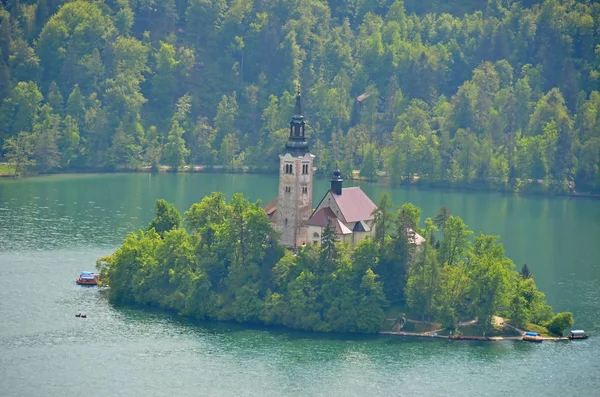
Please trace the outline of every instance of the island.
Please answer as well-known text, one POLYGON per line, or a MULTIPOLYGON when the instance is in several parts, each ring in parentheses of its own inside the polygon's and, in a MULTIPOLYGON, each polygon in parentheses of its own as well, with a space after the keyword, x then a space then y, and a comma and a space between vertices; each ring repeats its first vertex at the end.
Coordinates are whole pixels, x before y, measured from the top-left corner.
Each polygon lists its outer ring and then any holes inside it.
POLYGON ((459 217, 450 215, 445 208, 435 217, 426 219, 423 227, 419 227, 420 208, 408 203, 395 212, 391 210, 388 196, 384 194, 380 200, 375 218, 376 236, 362 240, 355 248, 337 241, 333 227, 325 227, 320 244, 309 244, 296 251, 283 248, 278 241, 278 235, 258 202, 251 203, 238 193, 227 203, 222 193, 214 193, 189 208, 182 217, 173 205, 161 199, 156 202, 156 216, 145 229, 129 234, 121 246, 111 255, 98 260, 101 284, 110 286, 108 296, 114 304, 157 307, 197 319, 209 319, 281 326, 308 331, 374 333, 384 330, 391 331, 403 321, 405 329, 420 332, 437 324, 444 330, 494 334, 503 334, 505 324, 499 329, 496 315, 508 320, 505 325, 539 332, 544 335, 559 335, 574 324, 570 313, 552 314, 526 265, 518 272, 513 262, 506 257, 498 237, 481 234, 470 240, 472 233, 459 217), (412 243, 409 228, 426 237, 419 246, 412 243))
POLYGON ((452 216, 449 209, 442 207, 436 217, 420 222, 421 210, 409 202, 395 210, 388 195, 384 192, 377 205, 358 187, 343 187, 344 178, 338 168, 332 174, 331 185, 315 208, 312 203, 315 155, 311 154, 302 107, 302 97, 298 88, 287 140, 279 157, 279 196, 263 206, 259 202, 251 203, 238 193, 227 203, 223 194, 215 192, 189 208, 182 216, 174 206, 162 199, 155 202, 155 217, 145 229, 131 234, 113 254, 98 261, 101 282, 110 285, 109 296, 114 303, 155 306, 196 318, 275 325, 310 331, 375 333, 380 331, 397 332, 418 324, 424 332, 493 334, 524 333, 523 328, 544 335, 559 335, 574 324, 571 313, 553 314, 526 265, 517 273, 514 263, 506 257, 498 236, 480 234, 472 238, 473 234, 459 217, 452 216))

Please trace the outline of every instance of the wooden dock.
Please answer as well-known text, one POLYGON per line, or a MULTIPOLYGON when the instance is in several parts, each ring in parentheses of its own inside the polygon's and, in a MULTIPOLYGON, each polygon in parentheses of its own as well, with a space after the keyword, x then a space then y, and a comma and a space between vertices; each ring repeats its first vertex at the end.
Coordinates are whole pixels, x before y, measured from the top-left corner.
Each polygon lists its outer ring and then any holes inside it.
POLYGON ((399 331, 381 331, 378 333, 384 335, 405 336, 410 337, 427 338, 432 339, 430 338, 445 339, 450 339, 450 337, 449 336, 439 335, 434 335, 436 334, 430 332, 422 333, 415 333, 399 331))
MULTIPOLYGON (((457 336, 439 335, 433 332, 420 333, 416 333, 397 331, 380 331, 379 334, 384 335, 399 336, 429 339, 446 339, 452 341, 503 341, 507 340, 518 341, 522 341, 522 336, 496 336, 492 337, 474 336, 457 336)), ((568 341, 568 337, 543 337, 543 341, 568 341)))

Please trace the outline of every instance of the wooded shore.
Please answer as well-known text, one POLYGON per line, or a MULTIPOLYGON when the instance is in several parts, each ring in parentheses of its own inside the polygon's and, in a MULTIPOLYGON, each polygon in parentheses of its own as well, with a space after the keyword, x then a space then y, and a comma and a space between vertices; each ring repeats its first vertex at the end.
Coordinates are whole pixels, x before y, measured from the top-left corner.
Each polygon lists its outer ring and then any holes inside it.
MULTIPOLYGON (((276 174, 277 170, 271 167, 243 166, 233 169, 220 165, 194 165, 184 166, 176 171, 171 166, 162 165, 155 171, 149 166, 138 168, 117 168, 117 169, 101 167, 88 168, 76 171, 64 171, 46 174, 35 173, 24 175, 14 175, 14 165, 6 163, 0 163, 0 178, 12 178, 47 175, 98 173, 212 173, 239 174, 276 174)), ((529 187, 517 190, 510 188, 504 188, 492 187, 481 182, 471 183, 463 183, 454 185, 443 182, 438 183, 422 182, 416 177, 410 182, 403 183, 399 186, 413 187, 425 189, 444 189, 462 191, 480 191, 512 193, 541 196, 563 196, 599 199, 600 195, 578 191, 574 188, 567 191, 550 191, 541 189, 540 181, 527 181, 529 187)), ((393 185, 391 179, 385 172, 380 172, 378 179, 372 180, 360 176, 359 171, 355 170, 352 176, 345 178, 355 181, 393 185)))

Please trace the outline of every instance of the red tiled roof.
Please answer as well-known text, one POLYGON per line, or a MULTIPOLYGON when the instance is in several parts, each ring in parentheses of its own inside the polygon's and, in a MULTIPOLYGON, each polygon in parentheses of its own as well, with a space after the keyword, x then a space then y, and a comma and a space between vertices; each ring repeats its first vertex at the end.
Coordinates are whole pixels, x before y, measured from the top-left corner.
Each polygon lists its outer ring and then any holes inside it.
POLYGON ((262 206, 262 207, 268 215, 272 213, 272 212, 276 210, 278 202, 278 199, 276 198, 274 199, 262 206))
POLYGON ((343 188, 340 196, 332 192, 332 195, 346 223, 356 222, 363 220, 370 220, 374 218, 372 213, 376 208, 376 206, 370 198, 364 193, 360 187, 351 187, 347 188, 343 188))
POLYGON ((422 244, 426 241, 424 237, 423 237, 417 233, 411 228, 407 228, 407 232, 409 232, 408 242, 411 244, 414 244, 418 246, 422 244))
POLYGON ((311 216, 307 222, 307 225, 326 227, 328 222, 330 218, 336 218, 335 214, 328 207, 324 207, 319 210, 311 216))
POLYGON ((262 206, 263 209, 266 213, 270 221, 272 218, 277 209, 278 200, 277 197, 266 204, 262 206))
POLYGON ((361 102, 371 96, 371 94, 364 93, 360 95, 355 99, 359 102, 361 102))
POLYGON ((326 227, 329 222, 331 222, 336 234, 349 234, 353 232, 340 221, 330 208, 326 207, 322 208, 310 217, 306 224, 313 226, 326 227))

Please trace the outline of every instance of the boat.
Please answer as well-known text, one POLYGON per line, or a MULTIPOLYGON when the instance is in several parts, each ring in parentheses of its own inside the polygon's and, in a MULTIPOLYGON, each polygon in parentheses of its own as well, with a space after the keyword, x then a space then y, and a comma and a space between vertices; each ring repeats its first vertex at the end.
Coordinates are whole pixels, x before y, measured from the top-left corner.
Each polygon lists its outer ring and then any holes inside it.
POLYGON ((79 278, 75 282, 79 285, 94 286, 98 284, 97 276, 93 274, 95 273, 90 272, 81 272, 79 278))
POLYGON ((537 333, 533 332, 526 332, 525 335, 523 335, 522 339, 523 341, 540 343, 543 342, 543 337, 537 333))
POLYGON ((573 330, 569 333, 568 338, 569 340, 582 339, 587 339, 589 336, 582 330, 573 330))

